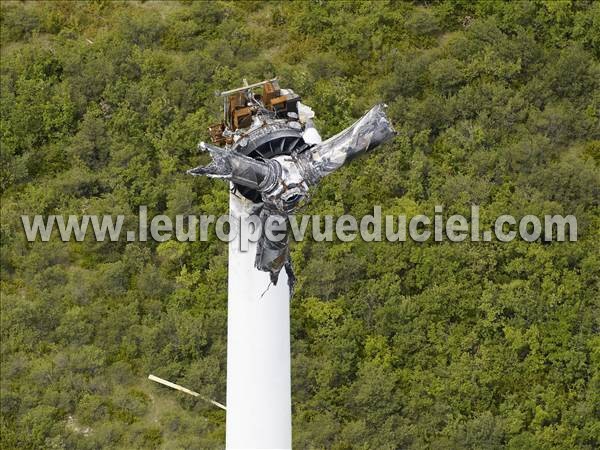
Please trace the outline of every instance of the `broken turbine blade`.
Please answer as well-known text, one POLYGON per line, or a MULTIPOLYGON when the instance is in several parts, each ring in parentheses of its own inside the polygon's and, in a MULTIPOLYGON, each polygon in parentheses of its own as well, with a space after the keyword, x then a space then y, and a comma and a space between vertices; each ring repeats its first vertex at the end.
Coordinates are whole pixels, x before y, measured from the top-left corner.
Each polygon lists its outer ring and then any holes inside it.
POLYGON ((206 166, 201 166, 190 170, 186 173, 193 175, 204 175, 210 177, 227 179, 233 182, 253 189, 260 190, 266 189, 272 184, 277 176, 279 164, 271 161, 261 161, 254 159, 233 151, 228 150, 202 142, 199 146, 208 151, 212 158, 212 162, 206 166))
POLYGON ((278 211, 270 210, 267 206, 261 210, 260 217, 262 228, 261 234, 257 243, 257 248, 255 260, 255 267, 259 270, 270 273, 271 277, 271 282, 276 286, 279 273, 285 264, 289 262, 288 223, 287 215, 280 214, 278 211), (270 219, 272 224, 276 222, 285 226, 285 231, 279 240, 272 240, 267 237, 266 229, 268 225, 267 219, 270 219))
POLYGON ((312 185, 316 184, 324 177, 332 173, 357 156, 373 149, 393 137, 396 133, 385 113, 386 104, 378 104, 352 125, 336 135, 314 146, 306 152, 300 155, 306 174, 307 181, 312 185))

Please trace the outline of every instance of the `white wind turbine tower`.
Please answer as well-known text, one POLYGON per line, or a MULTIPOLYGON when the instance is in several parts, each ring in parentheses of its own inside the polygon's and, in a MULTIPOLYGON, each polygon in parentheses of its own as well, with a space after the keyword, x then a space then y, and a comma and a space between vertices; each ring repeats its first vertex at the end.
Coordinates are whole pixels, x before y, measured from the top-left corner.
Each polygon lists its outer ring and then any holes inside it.
POLYGON ((272 79, 243 87, 220 93, 224 100, 224 122, 209 128, 213 142, 224 147, 201 143, 200 147, 210 153, 212 161, 208 166, 192 169, 187 173, 227 179, 231 182, 230 209, 232 227, 239 225, 239 231, 229 245, 226 428, 226 448, 231 449, 290 449, 292 444, 291 425, 290 317, 289 308, 294 281, 289 255, 288 238, 275 242, 266 238, 264 230, 272 225, 272 220, 284 222, 308 197, 309 189, 353 157, 370 150, 394 135, 394 131, 385 114, 385 105, 376 105, 352 126, 323 143, 312 122, 313 113, 292 90, 280 89, 276 79, 272 79), (245 236, 253 235, 255 223, 250 219, 252 214, 258 215, 262 229, 258 242, 243 242, 245 236))

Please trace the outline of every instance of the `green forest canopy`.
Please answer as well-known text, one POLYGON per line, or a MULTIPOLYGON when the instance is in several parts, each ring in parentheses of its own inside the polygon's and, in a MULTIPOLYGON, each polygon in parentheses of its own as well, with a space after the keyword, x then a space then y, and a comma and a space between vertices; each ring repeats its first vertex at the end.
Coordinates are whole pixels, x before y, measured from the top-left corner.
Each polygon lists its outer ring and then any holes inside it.
POLYGON ((224 412, 197 400, 151 384, 145 378, 151 372, 225 402, 227 245, 215 240, 191 243, 25 242, 20 214, 125 214, 133 225, 139 205, 147 205, 153 214, 221 214, 227 211, 227 184, 185 176, 185 170, 207 160, 195 148, 221 113, 214 91, 276 76, 315 109, 320 131, 326 138, 351 123, 375 102, 385 101, 399 134, 394 141, 325 180, 306 212, 363 215, 379 204, 387 214, 432 214, 434 205, 444 205, 444 215, 469 214, 471 204, 481 205, 483 229, 499 214, 576 214, 579 242, 439 243, 304 242, 293 245, 293 261, 299 281, 292 304, 293 431, 295 448, 475 448, 598 448, 600 441, 600 2, 473 2, 465 0, 438 2, 136 2, 1 2, 2 375, 1 416, 2 449, 215 448, 224 446, 224 412))

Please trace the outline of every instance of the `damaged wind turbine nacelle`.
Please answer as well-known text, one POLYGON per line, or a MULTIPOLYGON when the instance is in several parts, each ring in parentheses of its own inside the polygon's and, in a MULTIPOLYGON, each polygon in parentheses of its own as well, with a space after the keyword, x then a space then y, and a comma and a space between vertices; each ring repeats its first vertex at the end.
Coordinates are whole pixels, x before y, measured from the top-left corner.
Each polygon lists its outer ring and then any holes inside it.
MULTIPOLYGON (((275 155, 269 158, 255 159, 236 150, 237 142, 230 150, 201 142, 200 148, 210 153, 213 161, 207 166, 194 168, 187 172, 192 175, 199 175, 227 179, 235 184, 258 194, 257 204, 263 203, 260 215, 263 226, 267 217, 274 215, 280 216, 282 221, 287 220, 288 214, 293 213, 308 197, 310 188, 318 184, 322 178, 334 172, 356 156, 371 150, 394 136, 395 132, 385 113, 386 104, 378 104, 352 125, 338 134, 320 143, 312 145, 303 141, 287 154, 275 155)), ((259 270, 270 272, 272 281, 276 283, 280 270, 285 266, 291 276, 287 237, 279 242, 272 242, 266 239, 264 228, 258 244, 255 265, 259 270)), ((252 135, 244 136, 245 145, 252 145, 252 135)), ((265 139, 264 127, 262 127, 259 139, 265 139)), ((280 133, 287 132, 285 128, 273 130, 280 133)))

